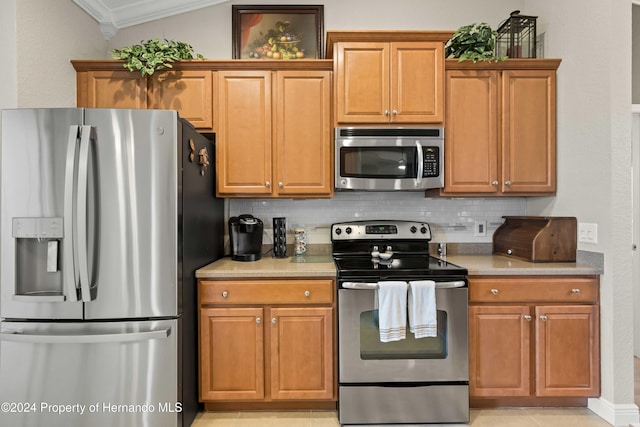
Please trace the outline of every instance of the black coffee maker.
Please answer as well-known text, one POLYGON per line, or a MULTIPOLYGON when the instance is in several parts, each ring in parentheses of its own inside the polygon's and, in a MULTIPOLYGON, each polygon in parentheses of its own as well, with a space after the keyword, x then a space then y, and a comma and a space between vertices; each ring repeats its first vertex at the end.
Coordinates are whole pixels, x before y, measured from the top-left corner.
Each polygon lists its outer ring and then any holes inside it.
POLYGON ((228 220, 232 259, 238 261, 256 261, 261 259, 263 227, 263 221, 248 214, 243 214, 236 217, 232 217, 228 220))

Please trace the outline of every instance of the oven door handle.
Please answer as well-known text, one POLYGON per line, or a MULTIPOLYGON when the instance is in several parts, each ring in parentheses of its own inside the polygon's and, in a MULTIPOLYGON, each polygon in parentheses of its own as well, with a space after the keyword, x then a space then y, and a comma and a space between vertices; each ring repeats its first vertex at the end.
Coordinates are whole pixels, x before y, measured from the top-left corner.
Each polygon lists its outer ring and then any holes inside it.
MULTIPOLYGON (((344 282, 340 284, 343 289, 360 290, 374 290, 378 289, 378 283, 358 282, 344 282)), ((465 286, 466 282, 463 280, 456 281, 440 282, 435 282, 438 289, 460 288, 465 286)))

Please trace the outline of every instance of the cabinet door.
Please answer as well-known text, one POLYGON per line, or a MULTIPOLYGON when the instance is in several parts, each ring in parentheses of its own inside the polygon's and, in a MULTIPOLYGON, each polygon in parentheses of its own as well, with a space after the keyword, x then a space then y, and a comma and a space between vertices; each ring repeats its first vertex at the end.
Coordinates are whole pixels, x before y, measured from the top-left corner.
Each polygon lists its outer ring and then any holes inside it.
POLYGON ((83 108, 124 108, 145 109, 147 106, 147 80, 138 73, 125 70, 120 71, 95 71, 79 72, 77 75, 77 106, 83 108))
POLYGON ((552 193, 556 191, 556 72, 549 70, 504 70, 502 77, 502 101, 503 105, 502 116, 502 173, 501 192, 552 193))
POLYGON ((536 395, 548 397, 559 396, 573 396, 594 397, 599 396, 600 385, 599 340, 599 326, 598 307, 593 305, 573 306, 539 306, 535 308, 536 320, 536 395))
POLYGON ((531 346, 530 342, 531 330, 530 307, 525 305, 516 305, 512 306, 469 306, 469 331, 470 397, 528 396, 531 394, 530 363, 531 346))
POLYGON ((498 72, 491 70, 451 70, 446 72, 446 94, 445 169, 445 193, 498 193, 498 149, 499 145, 498 112, 498 72))
POLYGON ((270 308, 271 384, 271 397, 275 400, 294 400, 303 399, 312 400, 333 398, 334 385, 333 376, 333 309, 329 307, 311 307, 307 308, 270 308))
POLYGON ((255 400, 264 398, 264 345, 263 308, 202 308, 200 312, 200 401, 221 400, 255 400))
POLYGON ((207 70, 201 71, 186 71, 170 71, 162 72, 150 79, 150 89, 148 107, 154 109, 166 109, 177 110, 182 118, 186 119, 198 129, 205 131, 213 131, 212 101, 213 96, 212 85, 212 72, 207 70))
POLYGON ((444 63, 443 44, 439 42, 400 42, 391 44, 390 100, 391 122, 400 123, 432 123, 442 122, 444 117, 443 107, 444 103, 444 63))
POLYGON ((331 73, 327 71, 279 71, 277 75, 275 130, 276 137, 275 142, 274 162, 276 166, 277 190, 278 195, 320 195, 331 196, 333 187, 332 182, 331 133, 332 127, 330 114, 331 90, 331 73))
POLYGON ((390 94, 389 65, 389 43, 373 42, 369 43, 359 42, 336 43, 334 56, 336 63, 336 117, 338 123, 389 123, 389 98, 390 94))
POLYGON ((270 195, 272 191, 272 118, 271 71, 218 71, 217 88, 217 107, 215 112, 216 134, 216 158, 217 190, 218 195, 270 195))

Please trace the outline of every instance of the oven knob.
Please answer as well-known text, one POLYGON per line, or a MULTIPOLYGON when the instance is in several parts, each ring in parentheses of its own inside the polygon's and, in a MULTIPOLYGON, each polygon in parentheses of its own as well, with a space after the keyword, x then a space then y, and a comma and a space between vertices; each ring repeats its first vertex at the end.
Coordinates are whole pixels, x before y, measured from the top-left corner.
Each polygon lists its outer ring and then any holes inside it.
POLYGON ((351 227, 347 227, 345 230, 345 231, 347 234, 351 234, 352 233, 352 229, 351 227))
POLYGON ((422 226, 424 227, 421 227, 420 231, 422 234, 426 234, 427 232, 427 231, 426 227, 422 226))
POLYGON ((411 226, 410 229, 411 233, 416 233, 417 229, 416 226, 411 226))
POLYGON ((342 229, 340 228, 336 228, 335 230, 335 234, 338 235, 340 235, 342 233, 342 229))

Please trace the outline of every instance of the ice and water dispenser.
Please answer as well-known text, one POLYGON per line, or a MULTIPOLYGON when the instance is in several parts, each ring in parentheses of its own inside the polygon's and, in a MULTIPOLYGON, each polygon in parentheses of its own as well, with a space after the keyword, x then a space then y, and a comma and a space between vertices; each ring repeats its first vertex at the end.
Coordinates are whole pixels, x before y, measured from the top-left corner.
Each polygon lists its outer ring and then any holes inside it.
POLYGON ((63 275, 60 269, 61 261, 61 241, 63 237, 63 218, 37 218, 32 217, 28 218, 12 218, 12 233, 16 247, 16 276, 14 300, 23 301, 40 301, 47 302, 64 301, 63 282, 63 275))

